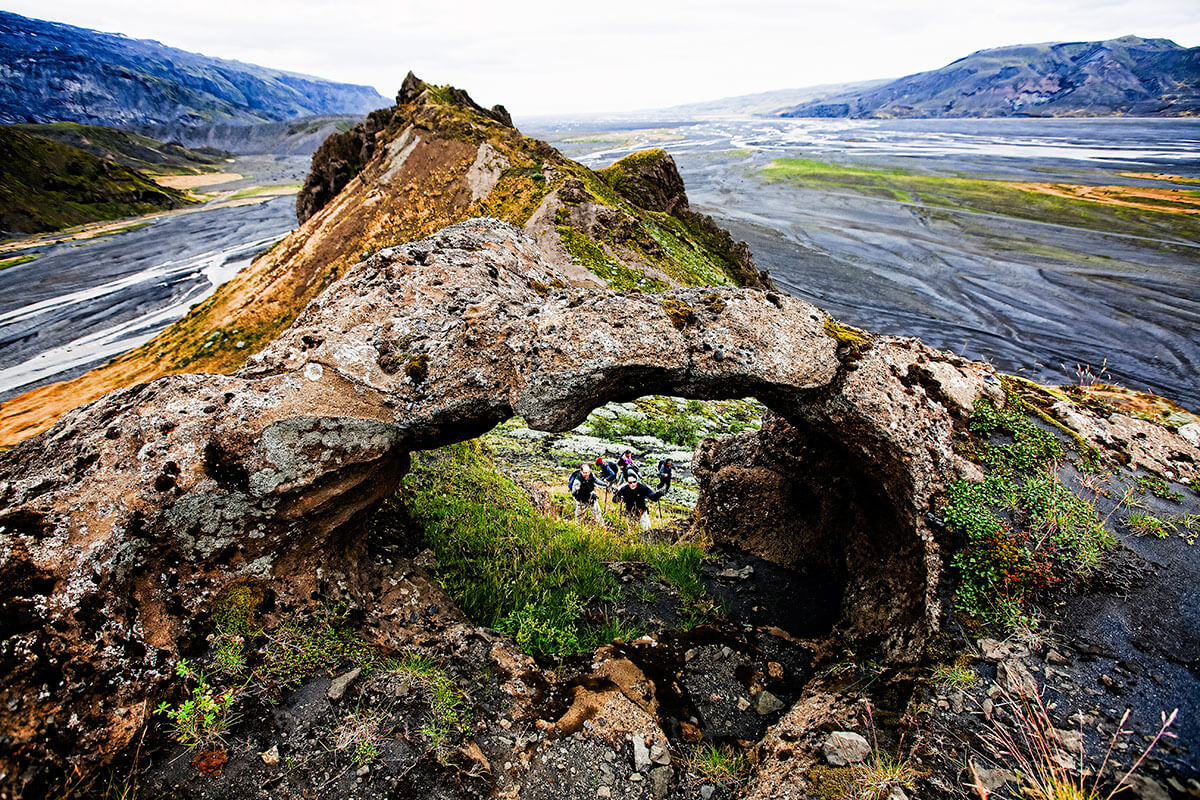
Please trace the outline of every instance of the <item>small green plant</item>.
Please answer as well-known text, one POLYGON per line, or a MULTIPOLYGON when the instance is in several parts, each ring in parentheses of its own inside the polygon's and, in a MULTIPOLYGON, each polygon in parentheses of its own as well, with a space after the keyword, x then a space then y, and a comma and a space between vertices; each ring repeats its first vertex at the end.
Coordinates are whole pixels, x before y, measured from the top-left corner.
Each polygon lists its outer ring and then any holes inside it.
POLYGON ((431 721, 421 728, 421 733, 429 739, 431 748, 441 754, 454 734, 462 730, 467 721, 468 705, 466 697, 462 690, 446 672, 443 667, 430 657, 409 652, 391 667, 393 671, 406 677, 430 692, 431 721))
POLYGON ((1166 521, 1152 515, 1140 512, 1131 512, 1126 519, 1126 523, 1139 535, 1151 534, 1159 538, 1167 538, 1170 534, 1166 521))
POLYGON ((1181 492, 1172 489, 1163 478, 1153 475, 1137 476, 1135 484, 1136 491, 1143 495, 1149 492, 1157 497, 1179 503, 1184 499, 1181 492))
POLYGON ((247 661, 244 651, 244 639, 239 636, 219 636, 215 643, 212 660, 213 668, 217 673, 226 676, 236 675, 245 669, 247 661))
POLYGON ((1138 535, 1153 535, 1161 539, 1166 539, 1174 532, 1189 545, 1195 545, 1197 533, 1200 533, 1200 515, 1188 513, 1173 514, 1160 517, 1141 511, 1131 511, 1125 519, 1125 523, 1138 535))
POLYGON ((191 748, 221 741, 224 733, 238 720, 230 711, 237 700, 239 689, 233 687, 218 691, 209 684, 203 673, 194 668, 188 660, 182 658, 176 666, 176 674, 187 683, 194 683, 189 695, 179 707, 172 708, 168 702, 162 702, 154 712, 171 719, 171 735, 179 742, 191 748))
POLYGON ((718 746, 710 743, 699 746, 695 749, 688 760, 688 767, 698 778, 697 782, 715 784, 727 787, 731 787, 743 782, 749 774, 752 765, 747 755, 737 751, 732 746, 718 746))
POLYGON ((877 743, 873 749, 871 759, 865 764, 851 768, 855 774, 853 778, 856 790, 855 796, 856 800, 886 800, 897 786, 911 790, 922 774, 910 760, 879 751, 877 743))
POLYGON ((296 686, 306 678, 317 674, 329 675, 347 663, 354 663, 368 673, 387 668, 389 661, 385 654, 359 637, 344 621, 344 607, 321 605, 311 613, 287 618, 276 627, 264 633, 266 641, 260 653, 260 660, 253 669, 252 680, 278 691, 296 686))
POLYGON ((955 688, 968 688, 976 684, 979 680, 979 676, 971 667, 958 664, 937 664, 932 671, 931 678, 936 684, 955 688))
POLYGON ((381 714, 356 711, 340 723, 333 733, 333 749, 340 751, 349 751, 355 764, 362 765, 373 761, 379 757, 379 745, 386 737, 383 718, 381 714))

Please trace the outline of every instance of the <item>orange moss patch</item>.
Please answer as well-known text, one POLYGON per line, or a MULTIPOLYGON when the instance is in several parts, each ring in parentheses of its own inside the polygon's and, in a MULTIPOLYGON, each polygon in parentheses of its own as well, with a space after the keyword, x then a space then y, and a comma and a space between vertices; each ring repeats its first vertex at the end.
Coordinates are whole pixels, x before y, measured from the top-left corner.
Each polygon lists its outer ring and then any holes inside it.
POLYGON ((1064 184, 1030 183, 1021 182, 1012 184, 1016 188, 1038 193, 1073 199, 1079 199, 1108 205, 1177 214, 1200 214, 1200 191, 1176 189, 1109 185, 1099 186, 1064 184))
POLYGON ((1175 183, 1194 184, 1200 184, 1200 178, 1193 178, 1164 173, 1128 172, 1122 172, 1120 176, 1141 179, 1163 181, 1175 183))
POLYGON ((1187 410, 1173 401, 1153 394, 1111 384, 1096 384, 1087 386, 1071 386, 1063 387, 1070 396, 1082 395, 1087 398, 1101 401, 1121 413, 1144 420, 1178 426, 1192 422, 1200 422, 1200 416, 1187 410))

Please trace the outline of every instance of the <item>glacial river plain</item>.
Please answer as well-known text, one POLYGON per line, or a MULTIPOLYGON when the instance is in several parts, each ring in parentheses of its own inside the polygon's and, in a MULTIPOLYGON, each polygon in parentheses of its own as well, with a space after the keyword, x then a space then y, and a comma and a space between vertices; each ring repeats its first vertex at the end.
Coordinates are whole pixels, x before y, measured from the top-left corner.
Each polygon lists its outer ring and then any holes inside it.
POLYGON ((846 322, 880 333, 908 335, 1042 382, 1111 381, 1162 394, 1196 411, 1200 401, 1200 119, 1043 119, 921 120, 728 119, 676 120, 597 117, 585 120, 518 120, 524 129, 591 167, 600 167, 641 148, 662 147, 676 158, 693 207, 713 215, 738 238, 748 241, 760 267, 768 269, 781 289, 815 303, 846 322))
MULTIPOLYGON (((878 333, 918 336, 932 344, 1044 382, 1112 381, 1165 395, 1196 411, 1200 403, 1200 119, 837 120, 748 118, 671 120, 652 117, 517 120, 522 129, 594 168, 646 147, 663 147, 677 159, 693 207, 709 213, 751 246, 760 267, 769 270, 778 286, 852 324, 878 333)), ((0 259, 32 253, 37 259, 0 269, 0 402, 39 385, 75 376, 146 340, 179 317, 295 226, 292 196, 260 196, 252 205, 210 204, 198 211, 116 226, 106 236, 7 250, 0 259)), ((237 164, 248 185, 300 183, 308 159, 265 157, 237 164)))

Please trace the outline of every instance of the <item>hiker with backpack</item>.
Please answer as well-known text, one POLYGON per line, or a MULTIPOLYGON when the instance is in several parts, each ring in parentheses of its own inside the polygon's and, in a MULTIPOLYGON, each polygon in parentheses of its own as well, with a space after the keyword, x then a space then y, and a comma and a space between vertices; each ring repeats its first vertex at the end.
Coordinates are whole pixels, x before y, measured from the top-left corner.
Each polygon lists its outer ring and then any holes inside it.
POLYGON ((658 471, 659 483, 656 490, 664 495, 670 488, 673 472, 673 459, 667 458, 658 462, 658 471))
POLYGON ((611 488, 618 482, 619 474, 619 470, 617 464, 612 461, 606 461, 602 456, 598 456, 594 463, 600 474, 600 478, 611 488))
POLYGON ((626 483, 614 494, 614 500, 619 500, 623 503, 625 515, 631 520, 636 519, 643 531, 650 529, 650 523, 647 501, 652 500, 656 501, 662 497, 662 493, 650 490, 648 486, 640 483, 636 474, 629 474, 626 479, 626 483))
POLYGON ((602 522, 602 511, 596 492, 597 480, 591 471, 590 466, 585 462, 570 475, 567 488, 575 501, 575 520, 577 521, 590 510, 597 524, 602 522))

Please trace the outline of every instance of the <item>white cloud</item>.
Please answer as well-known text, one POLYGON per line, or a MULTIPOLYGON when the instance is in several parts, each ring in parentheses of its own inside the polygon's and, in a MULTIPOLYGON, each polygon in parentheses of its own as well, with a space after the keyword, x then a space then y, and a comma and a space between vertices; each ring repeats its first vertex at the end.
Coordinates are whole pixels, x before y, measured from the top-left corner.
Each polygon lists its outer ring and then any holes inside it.
POLYGON ((428 81, 461 85, 483 104, 504 103, 516 114, 620 110, 661 106, 779 88, 893 76, 935 68, 975 50, 1015 43, 1110 38, 1126 34, 1171 38, 1188 47, 1200 43, 1200 21, 1193 0, 1011 0, 907 0, 903 3, 859 0, 747 0, 738 4, 714 0, 618 0, 586 5, 554 0, 381 2, 350 0, 334 3, 305 0, 216 0, 200 4, 172 4, 139 0, 9 0, 8 10, 34 17, 154 39, 176 47, 349 82, 373 84, 386 96, 392 95, 409 68, 428 81))

